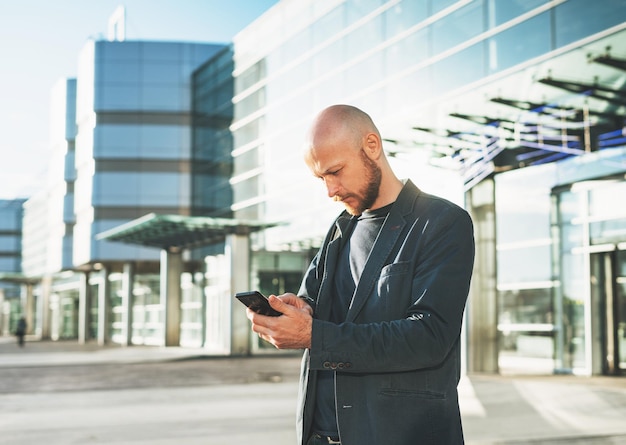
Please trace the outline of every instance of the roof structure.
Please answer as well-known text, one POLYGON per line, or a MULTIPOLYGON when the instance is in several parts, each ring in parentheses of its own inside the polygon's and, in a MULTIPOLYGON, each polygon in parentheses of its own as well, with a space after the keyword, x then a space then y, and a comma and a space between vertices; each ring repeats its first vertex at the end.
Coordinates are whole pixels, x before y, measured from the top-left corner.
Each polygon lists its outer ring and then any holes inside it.
POLYGON ((96 240, 114 241, 164 249, 178 248, 182 249, 198 247, 223 242, 228 234, 239 234, 243 235, 278 225, 277 223, 270 223, 255 221, 245 221, 233 219, 175 215, 163 215, 151 213, 142 217, 100 233, 96 236, 96 240))
POLYGON ((40 281, 42 279, 39 277, 30 277, 18 272, 2 272, 0 275, 0 282, 10 283, 17 284, 34 284, 40 281))
POLYGON ((466 191, 491 174, 516 168, 552 162, 593 151, 622 146, 626 141, 626 28, 575 49, 566 49, 541 60, 528 62, 521 67, 487 77, 455 92, 448 97, 437 101, 436 110, 413 118, 414 123, 404 123, 404 134, 389 132, 389 155, 396 156, 416 150, 430 152, 430 164, 458 171, 464 181, 466 191))

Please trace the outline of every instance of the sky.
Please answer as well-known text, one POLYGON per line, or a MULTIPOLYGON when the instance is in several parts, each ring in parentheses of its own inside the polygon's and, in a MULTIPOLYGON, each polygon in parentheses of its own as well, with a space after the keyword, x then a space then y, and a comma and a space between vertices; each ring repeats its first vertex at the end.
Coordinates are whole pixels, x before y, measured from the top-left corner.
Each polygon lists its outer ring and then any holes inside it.
POLYGON ((229 43, 236 34, 279 1, 276 0, 0 0, 0 199, 27 198, 42 188, 46 174, 49 150, 50 100, 52 88, 61 78, 76 77, 78 55, 89 38, 107 38, 108 21, 119 5, 126 8, 126 40, 155 40, 229 43))

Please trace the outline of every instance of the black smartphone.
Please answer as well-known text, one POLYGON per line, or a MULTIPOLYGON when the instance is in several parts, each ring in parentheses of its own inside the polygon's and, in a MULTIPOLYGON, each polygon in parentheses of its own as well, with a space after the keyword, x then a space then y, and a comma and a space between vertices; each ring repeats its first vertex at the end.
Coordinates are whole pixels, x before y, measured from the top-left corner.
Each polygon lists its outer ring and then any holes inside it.
POLYGON ((248 292, 244 292, 238 293, 234 296, 245 305, 255 312, 262 315, 273 316, 278 316, 283 315, 271 307, 268 300, 264 295, 257 291, 250 291, 248 292))

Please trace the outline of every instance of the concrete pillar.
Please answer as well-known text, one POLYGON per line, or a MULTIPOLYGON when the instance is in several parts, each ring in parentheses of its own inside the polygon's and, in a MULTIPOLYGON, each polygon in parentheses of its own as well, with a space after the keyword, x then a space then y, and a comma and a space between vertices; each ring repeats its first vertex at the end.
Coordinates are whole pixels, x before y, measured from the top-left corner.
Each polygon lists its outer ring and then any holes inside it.
POLYGON ((476 246, 476 256, 466 315, 468 334, 467 342, 468 348, 467 368, 468 372, 497 373, 499 369, 498 364, 498 355, 499 351, 497 326, 498 320, 497 291, 495 203, 495 184, 493 179, 485 179, 470 190, 466 195, 466 204, 474 222, 476 246))
POLYGON ((7 328, 8 323, 5 316, 4 309, 4 289, 0 288, 0 336, 5 335, 7 335, 7 332, 5 332, 5 328, 8 332, 8 326, 7 328))
POLYGON ((40 338, 43 339, 51 339, 51 310, 50 306, 51 302, 52 284, 52 275, 47 275, 42 278, 40 285, 40 302, 39 309, 41 312, 41 329, 40 338))
POLYGON ((102 280, 98 288, 98 329, 97 338, 98 344, 102 346, 108 343, 110 339, 109 337, 110 329, 110 313, 111 309, 110 294, 109 271, 107 268, 101 269, 102 276, 102 280))
POLYGON ((85 344, 89 338, 90 310, 89 281, 89 272, 80 273, 79 296, 78 321, 78 342, 81 344, 85 344))
POLYGON ((164 311, 164 346, 180 346, 180 340, 181 302, 181 275, 183 271, 183 267, 182 250, 177 248, 169 248, 161 251, 160 272, 160 298, 162 310, 164 311))
POLYGON ((122 335, 123 337, 121 343, 122 345, 127 346, 132 344, 133 305, 133 291, 134 283, 135 267, 133 263, 125 263, 123 267, 122 288, 122 335))
POLYGON ((29 283, 22 283, 22 314, 25 318, 27 325, 27 329, 26 333, 31 335, 34 331, 35 318, 35 301, 33 291, 33 284, 29 283))
POLYGON ((250 324, 245 312, 245 307, 234 299, 234 294, 238 292, 249 291, 250 281, 250 243, 248 234, 229 234, 226 238, 226 244, 225 251, 227 259, 230 263, 231 295, 229 296, 231 309, 231 344, 230 351, 231 355, 247 355, 251 353, 251 333, 250 324))
MULTIPOLYGON (((202 334, 201 346, 204 347, 207 345, 207 330, 208 326, 207 313, 207 303, 206 280, 206 274, 203 272, 199 273, 200 276, 201 274, 201 278, 195 279, 194 277, 194 286, 199 286, 201 294, 201 336, 202 334)), ((198 276, 198 273, 194 275, 198 276)))

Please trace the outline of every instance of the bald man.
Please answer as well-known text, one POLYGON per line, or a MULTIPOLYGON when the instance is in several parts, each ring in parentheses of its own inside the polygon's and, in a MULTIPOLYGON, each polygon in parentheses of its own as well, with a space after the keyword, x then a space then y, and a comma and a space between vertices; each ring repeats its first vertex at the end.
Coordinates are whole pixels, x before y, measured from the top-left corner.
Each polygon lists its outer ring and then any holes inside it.
POLYGON ((247 310, 253 331, 279 349, 304 349, 300 390, 297 429, 299 445, 339 443, 345 445, 458 445, 464 443, 457 392, 460 375, 460 336, 463 313, 468 295, 474 257, 473 225, 467 212, 447 200, 421 192, 410 180, 402 181, 396 177, 384 153, 381 136, 369 115, 352 105, 335 105, 322 110, 311 125, 304 159, 311 172, 323 182, 331 199, 343 202, 345 209, 333 223, 322 246, 306 272, 299 292, 270 297, 270 304, 283 315, 271 318, 247 310))

